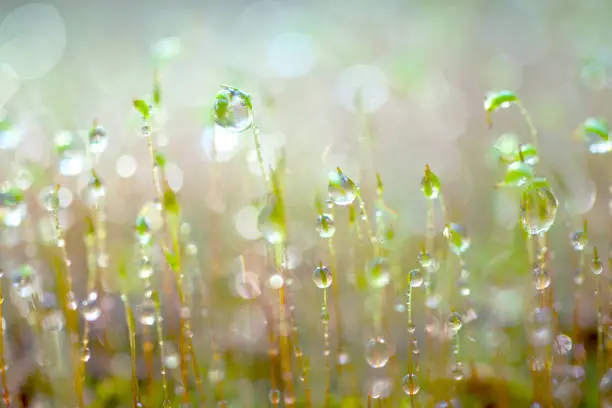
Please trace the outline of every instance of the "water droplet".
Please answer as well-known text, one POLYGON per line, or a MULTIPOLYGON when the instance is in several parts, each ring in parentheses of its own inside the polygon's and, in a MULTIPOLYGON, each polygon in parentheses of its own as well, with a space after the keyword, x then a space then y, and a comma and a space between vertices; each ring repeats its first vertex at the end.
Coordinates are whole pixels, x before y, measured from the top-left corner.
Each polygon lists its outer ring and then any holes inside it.
POLYGON ((328 193, 332 203, 339 206, 346 206, 350 205, 355 201, 358 192, 357 187, 353 181, 349 178, 338 168, 338 169, 330 171, 328 175, 328 193))
POLYGON ((138 307, 139 319, 140 323, 144 326, 150 326, 154 325, 157 319, 156 305, 154 301, 150 299, 145 299, 138 307))
POLYGON ((563 355, 568 354, 571 350, 573 345, 572 341, 570 337, 564 334, 559 334, 556 338, 554 344, 554 348, 556 353, 560 355, 563 355))
POLYGON ((424 176, 421 182, 421 190, 426 198, 431 199, 437 199, 439 195, 440 189, 440 183, 439 179, 436 174, 432 172, 428 166, 426 166, 424 176))
POLYGON ((314 270, 312 278, 314 283, 317 287, 322 289, 330 287, 332 283, 332 274, 330 270, 325 266, 319 265, 314 270))
POLYGON ((277 290, 284 286, 284 278, 279 274, 275 274, 271 276, 270 277, 268 281, 269 285, 269 286, 273 289, 277 290))
POLYGON ((588 240, 586 234, 582 231, 576 231, 570 235, 570 240, 573 248, 577 251, 583 251, 587 244, 588 244, 588 240))
POLYGON ((453 379, 457 381, 461 381, 464 377, 464 368, 462 363, 461 362, 457 362, 452 366, 451 371, 451 375, 453 379))
POLYGON ((89 131, 88 138, 91 153, 96 154, 100 154, 105 151, 108 144, 107 132, 105 128, 100 125, 96 125, 89 131))
POLYGON ((91 291, 88 295, 86 300, 82 302, 82 306, 81 311, 85 319, 90 322, 96 321, 101 315, 101 310, 98 304, 98 295, 96 291, 91 291))
POLYGON ((78 305, 74 294, 71 290, 70 292, 67 293, 66 298, 66 305, 69 310, 77 310, 78 305))
POLYGON ((95 205, 104 197, 106 189, 104 185, 100 179, 95 172, 92 172, 92 175, 87 185, 85 193, 86 193, 86 198, 87 202, 91 205, 95 205))
POLYGON ((462 328, 463 324, 463 317, 460 313, 456 312, 452 312, 449 317, 448 322, 450 328, 453 332, 457 332, 462 328))
POLYGON ((379 336, 379 337, 372 338, 366 343, 365 350, 365 357, 367 362, 371 367, 376 368, 380 368, 385 366, 388 362, 391 356, 391 350, 388 343, 386 342, 384 338, 379 336))
POLYGON ((586 119, 578 130, 578 136, 587 143, 589 151, 593 154, 604 154, 612 151, 612 141, 610 141, 609 136, 610 131, 607 123, 605 120, 591 117, 586 119))
POLYGON ((91 351, 89 347, 86 348, 81 350, 81 360, 84 362, 88 362, 91 358, 91 351))
POLYGON ((331 214, 320 214, 317 219, 317 231, 321 238, 332 238, 335 233, 336 229, 335 224, 333 218, 331 214))
POLYGON ((462 254, 469 248, 471 244, 471 240, 467 235, 464 228, 460 224, 450 223, 445 227, 443 231, 443 235, 447 238, 448 242, 449 248, 452 252, 458 255, 462 254))
POLYGON ((408 281, 411 287, 413 288, 417 288, 422 286, 424 281, 424 278, 422 273, 420 269, 412 269, 408 274, 408 281))
POLYGON ((322 307, 321 310, 320 318, 323 323, 328 323, 330 319, 330 316, 328 311, 326 307, 322 307))
POLYGON ((368 270, 368 280, 371 286, 375 288, 382 288, 389 284, 391 279, 391 268, 387 260, 379 257, 372 261, 368 270))
POLYGON ((531 235, 538 235, 548 231, 555 221, 558 205, 557 198, 548 186, 542 186, 529 188, 522 193, 521 202, 521 216, 522 224, 526 232, 531 235))
POLYGON ((137 236, 140 244, 144 246, 148 245, 151 241, 152 234, 151 233, 151 228, 150 224, 148 220, 144 215, 139 215, 136 221, 136 228, 135 226, 137 236))
POLYGON ((549 272, 539 268, 534 269, 534 282, 536 290, 543 291, 551 285, 551 278, 549 272))
POLYGON ((138 277, 141 279, 147 279, 151 277, 153 273, 154 272, 152 263, 149 257, 144 257, 140 259, 138 267, 138 277))
POLYGON ((58 189, 54 187, 50 186, 45 189, 42 201, 46 210, 50 212, 57 211, 60 207, 60 201, 58 189))
POLYGON ((340 366, 344 366, 350 363, 350 358, 349 354, 345 351, 340 351, 337 357, 338 361, 338 363, 340 366))
POLYGON ((281 395, 279 390, 277 389, 271 389, 269 392, 269 399, 271 403, 276 405, 279 404, 281 395))
POLYGON ((252 101, 250 96, 241 90, 237 88, 222 85, 222 89, 216 94, 213 110, 214 120, 220 126, 231 132, 240 133, 251 127, 253 123, 252 101))
POLYGON ((413 373, 409 373, 411 374, 407 374, 403 377, 401 385, 404 392, 408 395, 417 395, 420 390, 420 388, 417 376, 413 373))
POLYGON ((38 274, 33 267, 27 264, 23 264, 15 271, 12 280, 12 286, 15 293, 20 297, 25 299, 30 298, 40 291, 40 282, 38 274))
POLYGON ((603 272, 603 265, 601 261, 597 256, 593 261, 591 267, 591 272, 595 275, 601 275, 603 272))

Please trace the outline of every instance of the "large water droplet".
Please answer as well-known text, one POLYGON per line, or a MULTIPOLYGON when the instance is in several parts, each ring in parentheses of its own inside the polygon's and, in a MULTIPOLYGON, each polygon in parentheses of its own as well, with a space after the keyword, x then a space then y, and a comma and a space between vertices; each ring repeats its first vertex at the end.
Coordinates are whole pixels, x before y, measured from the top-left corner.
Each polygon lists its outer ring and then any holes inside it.
POLYGON ((240 89, 227 86, 223 86, 216 96, 213 108, 214 121, 220 126, 231 132, 240 133, 252 126, 253 122, 252 102, 251 97, 240 89))
POLYGON ((152 235, 151 231, 151 227, 148 219, 143 214, 137 217, 135 229, 136 229, 136 234, 140 244, 144 246, 150 244, 152 235))
POLYGON ((374 259, 370 264, 367 275, 370 285, 375 288, 382 288, 389 284, 391 279, 391 268, 387 260, 384 258, 379 257, 374 259))
POLYGON ((384 338, 379 336, 379 337, 372 338, 366 343, 365 350, 365 357, 367 362, 371 367, 376 368, 380 368, 385 366, 388 362, 391 356, 391 350, 388 343, 386 342, 384 338))
POLYGON ((521 204, 521 216, 522 224, 526 232, 531 235, 538 235, 542 233, 547 232, 554 223, 558 206, 558 202, 556 197, 548 185, 540 187, 531 187, 522 193, 521 204))
POLYGON ((459 255, 466 251, 470 247, 471 241, 467 235, 464 228, 460 224, 450 223, 443 229, 443 234, 448 240, 449 249, 456 254, 459 255))
POLYGON ((88 204, 92 205, 96 205, 105 195, 106 189, 104 185, 101 180, 95 172, 92 172, 92 176, 89 180, 85 190, 85 198, 88 204))
POLYGON ((352 204, 356 199, 358 190, 354 182, 349 178, 339 169, 328 172, 328 193, 332 203, 339 206, 347 206, 352 204))
POLYGON ((409 373, 411 374, 407 374, 403 377, 401 385, 404 392, 408 395, 416 395, 420 390, 420 388, 417 376, 413 373, 409 373))
POLYGON ((326 266, 320 265, 315 268, 312 278, 314 283, 317 287, 322 289, 330 287, 332 283, 332 273, 326 266))

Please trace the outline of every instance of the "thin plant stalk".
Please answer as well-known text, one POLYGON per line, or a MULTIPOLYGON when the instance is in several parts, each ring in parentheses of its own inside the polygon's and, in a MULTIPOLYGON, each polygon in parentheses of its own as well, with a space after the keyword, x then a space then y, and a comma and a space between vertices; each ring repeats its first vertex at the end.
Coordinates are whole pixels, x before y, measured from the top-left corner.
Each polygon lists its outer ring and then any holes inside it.
POLYGON ((5 355, 4 332, 4 318, 3 307, 4 303, 3 284, 3 273, 0 276, 0 374, 2 386, 3 394, 3 401, 5 406, 9 407, 11 399, 7 381, 7 375, 5 355))
MULTIPOLYGON (((324 407, 329 407, 330 402, 331 398, 331 372, 330 355, 329 334, 329 330, 327 310, 327 302, 328 304, 327 295, 327 288, 323 288, 323 301, 321 311, 322 315, 323 333, 324 338, 323 347, 324 360, 325 380, 325 392, 324 407)), ((332 285, 333 283, 333 277, 332 279, 332 285)))
MULTIPOLYGON (((188 390, 189 386, 187 376, 188 369, 187 362, 187 353, 188 347, 186 343, 185 331, 185 320, 183 316, 179 316, 180 332, 179 343, 180 365, 180 369, 184 392, 184 402, 188 403, 188 390)), ((158 168, 156 153, 152 136, 153 132, 149 129, 147 133, 147 141, 149 153, 152 164, 152 175, 156 196, 159 203, 163 203, 164 194, 162 190, 162 182, 158 168)), ((182 290, 182 284, 180 276, 182 276, 180 261, 178 265, 179 270, 174 270, 174 267, 167 266, 174 272, 175 281, 181 307, 185 306, 184 296, 182 290)), ((168 238, 172 239, 174 235, 170 229, 170 225, 167 212, 164 205, 161 211, 163 222, 168 238)), ((170 252, 163 238, 161 242, 165 253, 170 252)), ((177 250, 178 242, 173 242, 174 251, 174 255, 178 256, 177 250)), ((161 338, 157 341, 163 341, 161 338)))
POLYGON ((73 359, 75 364, 74 369, 74 382, 77 399, 77 406, 81 408, 85 406, 84 399, 84 388, 85 372, 79 367, 83 356, 78 353, 79 343, 79 337, 78 320, 75 311, 70 309, 66 303, 68 296, 73 296, 71 272, 71 262, 68 256, 65 243, 65 235, 59 217, 59 191, 61 187, 58 183, 52 195, 52 213, 55 224, 56 241, 60 248, 61 256, 65 273, 63 277, 65 284, 65 292, 60 294, 60 298, 63 299, 65 318, 70 331, 73 359))
POLYGON ((138 398, 139 392, 137 371, 136 358, 137 353, 136 346, 136 335, 134 314, 129 304, 126 293, 122 293, 121 298, 126 315, 126 320, 128 328, 129 340, 132 387, 132 404, 133 408, 138 408, 139 403, 138 398))

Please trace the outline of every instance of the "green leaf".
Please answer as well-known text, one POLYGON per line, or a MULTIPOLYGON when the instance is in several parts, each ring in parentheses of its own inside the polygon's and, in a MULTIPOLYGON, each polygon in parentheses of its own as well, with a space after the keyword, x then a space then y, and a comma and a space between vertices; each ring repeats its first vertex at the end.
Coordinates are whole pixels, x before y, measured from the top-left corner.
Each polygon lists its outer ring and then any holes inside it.
POLYGON ((142 114, 145 119, 148 119, 150 116, 150 112, 149 105, 144 101, 140 99, 134 99, 133 102, 134 107, 142 114))
POLYGON ((582 127, 585 133, 592 133, 596 134, 605 140, 608 140, 610 131, 607 123, 604 119, 600 119, 591 117, 585 120, 582 127))
POLYGON ((160 152, 157 152, 156 151, 154 161, 155 159, 155 164, 161 168, 164 169, 166 164, 166 159, 164 155, 160 152))
POLYGON ((0 120, 0 132, 4 132, 8 131, 12 129, 12 125, 9 121, 5 120, 0 120))
POLYGON ((165 212, 172 214, 178 215, 180 212, 180 207, 176 195, 172 189, 171 189, 168 184, 165 180, 163 191, 163 207, 165 212))
POLYGON ((168 264, 171 269, 175 272, 179 271, 180 269, 180 260, 178 254, 177 254, 173 252, 168 249, 165 249, 164 252, 165 257, 168 264))
POLYGON ((517 161, 510 164, 507 169, 506 175, 504 181, 504 185, 510 187, 519 187, 523 186, 532 180, 534 176, 534 172, 533 167, 521 161, 517 161))
POLYGON ((153 92, 153 101, 155 105, 155 106, 159 106, 161 103, 161 86, 159 76, 160 75, 156 72, 154 81, 153 92))
POLYGON ((484 109, 488 112, 492 112, 500 108, 506 108, 510 106, 510 104, 514 103, 519 100, 514 93, 505 89, 500 91, 491 91, 486 94, 484 102, 484 109))

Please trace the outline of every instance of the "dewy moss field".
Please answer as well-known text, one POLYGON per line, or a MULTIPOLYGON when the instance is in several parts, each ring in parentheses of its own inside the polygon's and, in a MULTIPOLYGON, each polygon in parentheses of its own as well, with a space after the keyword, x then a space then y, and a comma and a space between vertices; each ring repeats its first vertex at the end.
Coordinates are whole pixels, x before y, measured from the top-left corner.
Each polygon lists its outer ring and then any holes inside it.
MULTIPOLYGON (((24 394, 43 395, 60 407, 205 407, 315 406, 334 407, 574 407, 612 404, 612 321, 604 284, 612 285, 601 251, 590 245, 587 220, 557 250, 577 253, 572 297, 559 298, 555 286, 557 276, 551 268, 552 245, 548 235, 557 222, 561 199, 555 192, 558 181, 546 178, 550 171, 540 162, 538 133, 525 106, 512 91, 488 92, 484 101, 485 120, 495 131, 494 118, 506 109, 517 108, 529 130, 529 138, 520 142, 507 139, 496 141, 501 177, 490 189, 505 189, 514 201, 520 220, 516 241, 521 244, 513 267, 530 269, 531 275, 524 283, 525 303, 522 329, 497 328, 478 300, 488 288, 485 274, 472 272, 468 254, 481 251, 461 219, 454 219, 443 181, 426 162, 420 186, 389 186, 377 173, 375 185, 361 188, 342 167, 329 168, 326 192, 315 197, 310 226, 318 241, 308 253, 307 270, 293 271, 291 252, 296 233, 289 227, 293 211, 287 206, 286 177, 289 166, 282 151, 272 166, 265 161, 252 96, 238 88, 223 84, 212 102, 211 120, 218 129, 252 140, 260 171, 257 225, 262 237, 260 254, 242 253, 235 278, 220 272, 228 255, 220 250, 220 214, 213 216, 205 227, 191 221, 167 178, 167 159, 154 139, 164 105, 160 75, 156 73, 151 94, 132 103, 141 120, 139 128, 148 150, 152 196, 133 223, 133 233, 122 254, 109 251, 105 199, 113 193, 97 173, 99 162, 110 142, 103 124, 95 120, 86 136, 88 147, 85 159, 74 154, 74 140, 64 134, 56 139, 57 167, 62 175, 75 173, 74 166, 85 166, 90 175, 84 194, 88 214, 82 219, 87 278, 84 292, 72 285, 78 271, 73 267, 63 220, 66 187, 56 184, 42 189, 43 201, 53 226, 53 238, 41 253, 15 265, 8 250, 2 263, 0 361, 4 405, 17 407, 24 394), (385 190, 397 188, 420 189, 427 209, 421 216, 428 228, 412 248, 395 230, 392 222, 401 215, 386 206, 385 190), (229 342, 227 318, 227 314, 236 304, 247 305, 244 326, 259 320, 267 352, 229 342), (584 295, 596 298, 596 346, 590 349, 578 309, 584 295), (11 372, 18 369, 15 344, 35 353, 33 373, 25 384, 10 383, 11 372), (97 355, 127 355, 126 371, 96 371, 92 364, 97 355), (121 305, 123 320, 97 326, 115 298, 121 305), (559 308, 574 308, 572 325, 559 321, 559 308), (241 293, 238 300, 226 291, 227 279, 235 279, 241 293), (47 262, 56 275, 44 278, 35 265, 47 262), (509 347, 522 363, 508 362, 504 355, 509 347), (204 230, 208 234, 205 247, 193 239, 204 230), (354 336, 348 325, 359 325, 363 336, 354 336), (582 283, 592 278, 594 290, 589 293, 582 283), (436 217, 443 219, 443 228, 436 227, 436 217)), ((16 177, 0 184, 0 220, 3 234, 35 234, 26 216, 29 196, 38 192, 16 177)), ((608 124, 602 118, 587 118, 573 134, 595 155, 611 152, 608 124)), ((3 122, 0 131, 11 132, 10 122, 3 122)))

